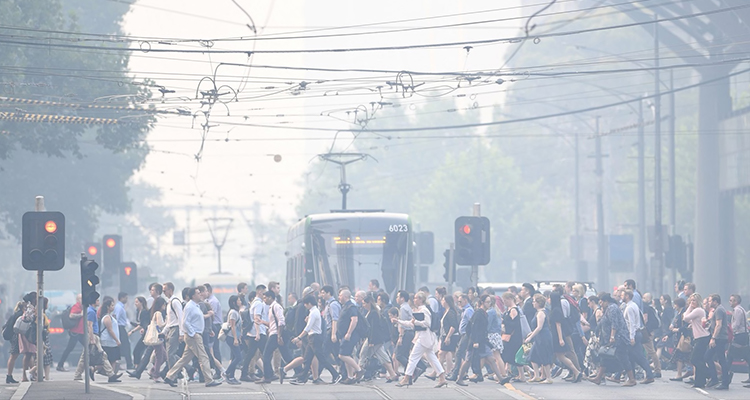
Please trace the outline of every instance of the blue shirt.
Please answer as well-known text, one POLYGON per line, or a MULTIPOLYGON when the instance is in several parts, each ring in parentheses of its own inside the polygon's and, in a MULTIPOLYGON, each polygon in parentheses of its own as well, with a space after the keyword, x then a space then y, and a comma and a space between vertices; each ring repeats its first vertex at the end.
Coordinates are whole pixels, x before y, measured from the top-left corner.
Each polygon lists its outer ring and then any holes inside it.
POLYGON ((466 332, 466 328, 470 320, 474 313, 474 309, 468 304, 467 305, 463 307, 462 312, 461 320, 459 326, 459 333, 461 334, 465 334, 466 332))
POLYGON ((213 320, 212 321, 214 325, 219 324, 220 326, 223 322, 223 316, 222 312, 221 305, 218 299, 213 295, 209 298, 207 300, 211 307, 214 312, 213 320))
POLYGON ((203 315, 203 313, 197 303, 191 300, 186 305, 184 309, 183 322, 183 332, 192 338, 197 334, 202 334, 204 330, 205 326, 203 315))
POLYGON ((634 290, 633 293, 633 301, 638 307, 639 311, 642 311, 643 309, 642 299, 640 293, 634 290))
POLYGON ((117 325, 120 326, 126 327, 130 324, 126 313, 124 304, 118 300, 115 305, 114 311, 114 315, 117 321, 117 325))
MULTIPOLYGON (((257 297, 252 304, 251 308, 250 313, 254 320, 256 315, 258 315, 262 321, 268 321, 268 308, 264 302, 257 297)), ((260 335, 267 335, 267 326, 260 324, 262 325, 258 325, 260 335)), ((253 327, 250 332, 252 336, 256 336, 258 332, 256 330, 255 324, 253 324, 253 327)))
POLYGON ((340 316, 341 308, 341 304, 333 298, 330 298, 326 303, 325 316, 326 326, 326 330, 329 331, 332 329, 332 321, 338 321, 340 316))
POLYGON ((100 334, 99 333, 99 326, 96 309, 92 306, 89 306, 87 312, 87 321, 89 321, 93 323, 93 333, 96 335, 100 334))

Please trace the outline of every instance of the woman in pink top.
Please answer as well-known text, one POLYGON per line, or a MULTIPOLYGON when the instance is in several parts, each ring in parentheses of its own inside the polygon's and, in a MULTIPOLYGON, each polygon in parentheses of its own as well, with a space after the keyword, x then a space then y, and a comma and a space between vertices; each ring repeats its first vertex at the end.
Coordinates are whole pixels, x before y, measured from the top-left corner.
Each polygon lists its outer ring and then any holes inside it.
POLYGON ((688 307, 683 317, 684 321, 689 324, 693 334, 693 348, 690 361, 695 366, 694 388, 704 388, 706 384, 706 380, 708 376, 708 366, 704 358, 709 342, 709 332, 703 325, 703 321, 706 316, 706 311, 701 307, 702 299, 699 294, 695 293, 688 298, 688 307))

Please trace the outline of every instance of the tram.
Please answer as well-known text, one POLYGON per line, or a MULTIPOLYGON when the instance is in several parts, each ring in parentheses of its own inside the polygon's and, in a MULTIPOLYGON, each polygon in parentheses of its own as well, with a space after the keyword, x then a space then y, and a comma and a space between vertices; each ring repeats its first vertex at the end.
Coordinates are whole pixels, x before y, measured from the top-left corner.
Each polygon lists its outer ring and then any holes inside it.
POLYGON ((415 279, 412 227, 410 217, 404 214, 375 211, 357 211, 348 210, 322 214, 307 215, 289 229, 288 238, 286 285, 287 290, 300 294, 304 288, 314 282, 338 288, 345 285, 352 290, 367 290, 370 279, 378 279, 381 288, 391 295, 401 289, 414 291, 415 279))

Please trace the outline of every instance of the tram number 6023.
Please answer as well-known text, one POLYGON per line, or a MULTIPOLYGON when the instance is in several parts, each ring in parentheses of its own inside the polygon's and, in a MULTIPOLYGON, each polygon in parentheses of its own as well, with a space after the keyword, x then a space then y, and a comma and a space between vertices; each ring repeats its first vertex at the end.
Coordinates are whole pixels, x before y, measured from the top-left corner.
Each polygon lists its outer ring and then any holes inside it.
POLYGON ((389 232, 408 232, 408 225, 402 224, 398 224, 394 225, 389 225, 389 232))

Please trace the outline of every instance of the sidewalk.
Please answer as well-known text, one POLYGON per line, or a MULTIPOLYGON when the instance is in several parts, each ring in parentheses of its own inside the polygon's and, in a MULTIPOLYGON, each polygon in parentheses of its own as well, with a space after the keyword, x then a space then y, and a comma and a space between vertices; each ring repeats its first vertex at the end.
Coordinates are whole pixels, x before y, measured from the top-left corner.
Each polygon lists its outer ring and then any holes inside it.
POLYGON ((84 393, 84 384, 78 381, 49 381, 51 382, 33 383, 22 383, 11 399, 16 400, 99 400, 103 399, 112 400, 133 400, 133 396, 128 395, 120 392, 108 389, 105 384, 97 385, 91 384, 89 395, 84 393))

